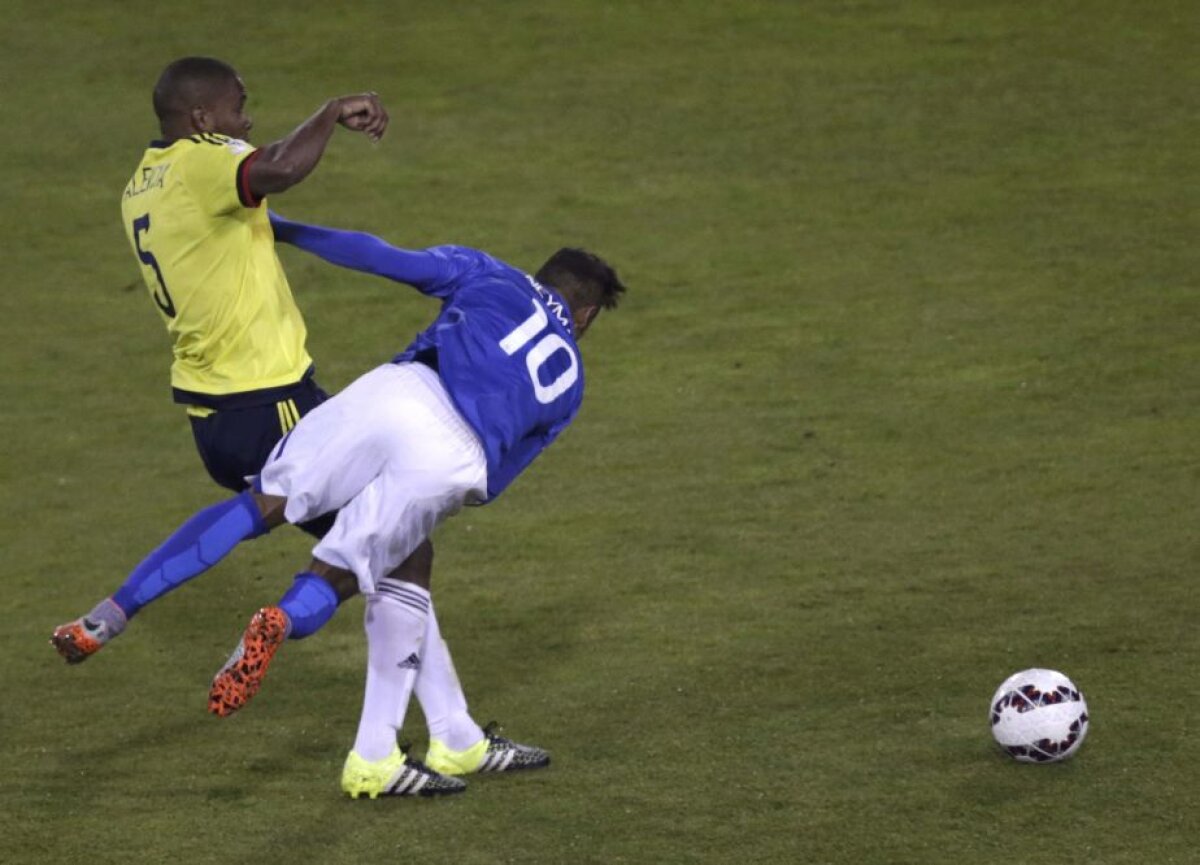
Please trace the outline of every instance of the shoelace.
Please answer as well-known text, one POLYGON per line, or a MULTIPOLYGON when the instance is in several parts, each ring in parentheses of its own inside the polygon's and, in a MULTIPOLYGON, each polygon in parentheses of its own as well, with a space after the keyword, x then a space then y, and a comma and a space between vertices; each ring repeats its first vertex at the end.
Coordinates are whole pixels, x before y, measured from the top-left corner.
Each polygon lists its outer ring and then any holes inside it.
POLYGON ((483 732, 486 739, 490 742, 505 745, 511 745, 512 742, 499 734, 502 728, 498 722, 493 720, 488 722, 483 728, 483 732))

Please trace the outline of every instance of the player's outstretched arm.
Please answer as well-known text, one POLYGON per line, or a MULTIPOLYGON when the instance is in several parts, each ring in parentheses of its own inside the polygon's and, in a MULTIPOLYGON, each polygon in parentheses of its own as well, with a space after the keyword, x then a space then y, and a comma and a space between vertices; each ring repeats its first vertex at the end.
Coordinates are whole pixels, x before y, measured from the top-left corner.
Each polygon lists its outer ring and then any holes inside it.
POLYGON ((384 277, 411 285, 425 291, 438 282, 442 271, 441 259, 427 251, 414 251, 395 247, 370 234, 315 226, 292 221, 270 211, 270 221, 277 241, 290 244, 339 266, 384 277))
POLYGON ((263 147, 254 154, 247 170, 247 178, 251 191, 256 198, 283 191, 300 182, 313 170, 322 157, 329 140, 338 124, 354 131, 362 132, 376 142, 381 138, 388 126, 388 115, 375 93, 365 93, 330 100, 308 119, 284 138, 263 147))

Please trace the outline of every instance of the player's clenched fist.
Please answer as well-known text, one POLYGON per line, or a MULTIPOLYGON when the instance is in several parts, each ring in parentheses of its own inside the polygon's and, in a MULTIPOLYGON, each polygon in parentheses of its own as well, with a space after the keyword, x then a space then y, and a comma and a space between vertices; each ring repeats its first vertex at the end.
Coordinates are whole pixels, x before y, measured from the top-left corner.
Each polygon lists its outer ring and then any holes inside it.
POLYGON ((373 141, 380 140, 387 128, 389 117, 375 92, 340 97, 337 101, 340 109, 339 123, 349 129, 363 132, 373 141))

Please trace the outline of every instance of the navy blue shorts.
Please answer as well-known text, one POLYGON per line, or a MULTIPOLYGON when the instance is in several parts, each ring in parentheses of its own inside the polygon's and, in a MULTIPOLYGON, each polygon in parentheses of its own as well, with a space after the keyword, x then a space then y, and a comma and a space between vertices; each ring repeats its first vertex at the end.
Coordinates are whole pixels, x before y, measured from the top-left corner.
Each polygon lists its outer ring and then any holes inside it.
MULTIPOLYGON (((296 423, 301 417, 326 400, 329 396, 309 377, 281 396, 280 401, 258 406, 217 411, 205 417, 189 417, 197 448, 208 472, 215 482, 231 491, 240 492, 248 488, 246 478, 256 476, 261 470, 275 445, 296 423)), ((300 527, 311 534, 322 536, 332 523, 334 515, 330 514, 300 527)))

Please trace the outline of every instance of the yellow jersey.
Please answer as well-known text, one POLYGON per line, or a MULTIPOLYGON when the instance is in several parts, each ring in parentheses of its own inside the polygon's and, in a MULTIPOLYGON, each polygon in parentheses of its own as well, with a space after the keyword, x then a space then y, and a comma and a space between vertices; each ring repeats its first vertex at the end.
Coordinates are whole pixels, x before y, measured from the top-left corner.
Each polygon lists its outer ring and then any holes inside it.
POLYGON ((124 191, 121 205, 125 230, 151 296, 174 342, 171 382, 176 402, 213 409, 266 404, 276 400, 281 389, 301 381, 311 371, 312 361, 306 350, 306 329, 277 256, 266 207, 250 191, 245 171, 257 153, 249 143, 221 135, 203 134, 150 145, 124 191))

